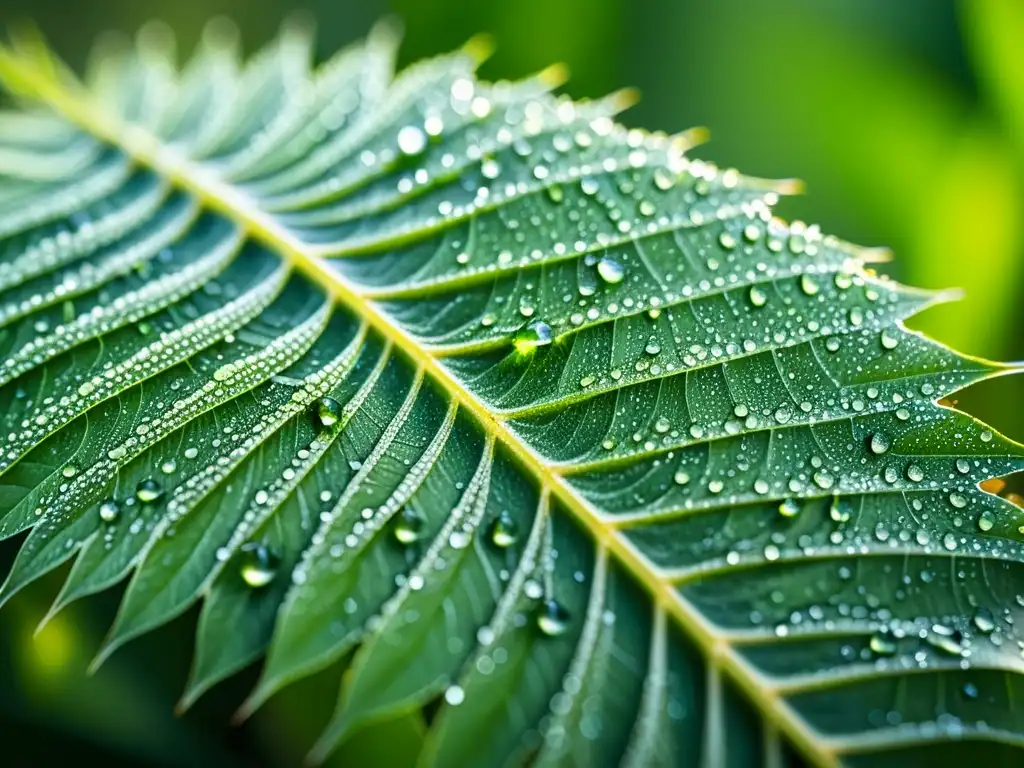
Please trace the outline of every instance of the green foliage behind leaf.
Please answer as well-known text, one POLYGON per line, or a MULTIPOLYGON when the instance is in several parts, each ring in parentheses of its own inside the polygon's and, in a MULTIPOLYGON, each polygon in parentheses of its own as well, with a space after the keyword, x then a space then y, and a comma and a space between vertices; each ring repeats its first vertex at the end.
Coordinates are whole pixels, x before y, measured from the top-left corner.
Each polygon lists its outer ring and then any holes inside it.
POLYGON ((357 731, 405 712, 429 711, 423 764, 778 764, 793 752, 816 764, 922 760, 956 739, 999 762, 1022 741, 1019 727, 1022 511, 979 485, 1022 468, 1022 448, 940 400, 1010 367, 959 355, 905 328, 904 319, 944 298, 878 277, 869 266, 877 254, 772 215, 787 185, 750 178, 689 156, 696 134, 669 136, 622 128, 614 120, 627 95, 577 103, 556 95, 558 68, 514 84, 477 81, 481 44, 392 73, 397 36, 388 25, 314 70, 308 31, 296 25, 246 63, 239 60, 231 28, 217 23, 181 70, 172 63, 170 34, 152 26, 134 46, 104 44, 83 85, 30 33, 0 51, 0 74, 13 103, 0 117, 0 537, 28 532, 0 600, 74 557, 54 610, 131 577, 100 658, 203 601, 193 669, 182 704, 262 656, 263 676, 241 711, 248 714, 285 686, 352 655, 337 707, 312 755, 320 759, 357 731))

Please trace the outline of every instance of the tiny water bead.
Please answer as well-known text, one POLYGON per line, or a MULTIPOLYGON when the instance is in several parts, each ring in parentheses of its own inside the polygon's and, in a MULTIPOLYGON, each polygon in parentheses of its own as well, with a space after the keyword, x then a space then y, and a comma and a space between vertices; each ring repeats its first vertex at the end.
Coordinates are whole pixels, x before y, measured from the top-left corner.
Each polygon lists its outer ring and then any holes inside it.
POLYGON ((139 482, 136 488, 136 495, 140 502, 148 504, 154 503, 160 499, 163 495, 164 491, 163 487, 154 479, 148 478, 139 482))
POLYGON ((763 307, 767 302, 767 295, 763 290, 756 286, 754 286, 749 289, 749 300, 754 307, 763 307))
POLYGON ((323 427, 328 428, 337 424, 342 414, 342 407, 340 403, 332 397, 325 396, 320 398, 316 402, 316 415, 319 422, 323 427))
POLYGON ((277 574, 279 559, 265 544, 247 544, 242 547, 243 554, 239 572, 244 582, 251 588, 258 588, 265 587, 273 581, 277 574))
POLYGON ((526 353, 537 347, 549 345, 553 340, 553 333, 549 324, 541 320, 535 320, 518 330, 513 339, 513 343, 517 351, 521 353, 526 353))
POLYGON ((99 516, 104 522, 111 523, 115 522, 118 518, 121 510, 119 505, 114 499, 110 498, 102 502, 99 507, 99 516))
POLYGON ((425 521, 421 515, 413 509, 407 507, 402 509, 396 517, 394 525, 394 535, 396 540, 403 545, 410 545, 415 543, 421 538, 425 521))
POLYGON ((500 514, 495 518, 491 525, 490 534, 491 541, 496 546, 503 549, 513 546, 518 541, 518 526, 507 510, 502 510, 500 514))
POLYGON ((542 633, 550 637, 558 637, 567 631, 570 618, 569 612, 559 603, 554 599, 544 601, 537 615, 537 624, 542 633))

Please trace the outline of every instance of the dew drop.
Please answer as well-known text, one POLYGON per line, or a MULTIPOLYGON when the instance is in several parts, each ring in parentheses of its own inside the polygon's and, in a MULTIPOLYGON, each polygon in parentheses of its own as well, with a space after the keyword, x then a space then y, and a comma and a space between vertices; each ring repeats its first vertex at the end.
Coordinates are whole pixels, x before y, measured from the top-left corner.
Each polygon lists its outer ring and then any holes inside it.
POLYGON ((120 514, 120 506, 113 498, 103 501, 99 507, 99 516, 104 522, 111 523, 117 520, 120 514))
POLYGON ((423 131, 415 126, 405 126, 399 130, 397 137, 398 148, 406 155, 414 155, 418 154, 424 150, 426 146, 426 137, 423 131))
POLYGON ((410 545, 418 541, 423 534, 424 520, 420 514, 411 508, 405 507, 399 513, 396 518, 394 526, 394 535, 397 541, 404 545, 410 545))
POLYGON ((877 455, 884 454, 891 447, 891 439, 885 433, 877 432, 870 436, 868 445, 871 452, 877 455))
POLYGON ((149 478, 140 481, 136 488, 136 495, 139 500, 144 503, 153 503, 159 500, 163 495, 164 491, 161 485, 155 479, 149 478))
POLYGON ((982 606, 975 613, 973 617, 973 621, 978 630, 984 634, 990 634, 995 630, 996 624, 991 612, 982 606))
POLYGON ((323 427, 328 428, 336 424, 342 416, 342 407, 340 403, 333 398, 325 396, 317 399, 316 410, 317 418, 323 427))
POLYGON ((625 273, 624 268, 616 261, 608 257, 604 257, 597 263, 597 270, 598 274, 606 283, 613 284, 619 283, 623 280, 625 273))
POLYGON ((779 514, 784 517, 791 518, 796 516, 801 511, 801 505, 796 499, 785 499, 778 507, 779 514))
POLYGON ((748 296, 751 304, 756 307, 764 307, 767 301, 767 296, 763 290, 756 286, 752 286, 749 290, 748 296))
POLYGON ((906 469, 906 475, 907 479, 913 482, 921 482, 924 477, 924 473, 921 467, 915 464, 909 464, 906 469))
POLYGON ((800 279, 800 286, 801 290, 805 295, 812 296, 818 294, 819 290, 818 284, 811 275, 803 274, 800 279))
POLYGON ((271 552, 269 548, 262 544, 248 544, 243 546, 243 556, 239 572, 244 582, 251 588, 259 588, 264 587, 272 582, 276 576, 279 562, 279 558, 271 552))
POLYGON ((537 625, 544 634, 550 637, 558 637, 567 631, 570 617, 569 613, 561 604, 554 600, 546 600, 537 615, 537 625))
POLYGON ((880 335, 880 342, 882 347, 887 350, 895 349, 899 343, 899 337, 894 332, 889 329, 884 329, 880 335))
POLYGON ((537 347, 548 345, 552 342, 553 338, 552 330, 549 324, 541 320, 535 320, 518 330, 513 339, 513 343, 517 351, 521 353, 526 353, 537 347))
POLYGON ((504 549, 513 546, 518 539, 518 526, 507 510, 502 510, 492 523, 490 530, 490 537, 493 544, 498 547, 504 549))
POLYGON ((876 654, 884 656, 890 656, 896 653, 897 647, 895 643, 887 633, 878 632, 871 636, 869 643, 870 649, 876 654))

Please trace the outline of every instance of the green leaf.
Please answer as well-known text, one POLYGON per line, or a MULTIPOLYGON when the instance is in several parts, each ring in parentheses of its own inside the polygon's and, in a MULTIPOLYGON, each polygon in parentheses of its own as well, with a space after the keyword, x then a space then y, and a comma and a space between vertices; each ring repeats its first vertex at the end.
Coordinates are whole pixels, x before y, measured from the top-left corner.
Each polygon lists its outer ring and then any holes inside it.
POLYGON ((102 50, 84 86, 32 36, 0 50, 0 76, 18 104, 0 115, 0 436, 0 536, 28 531, 0 601, 69 558, 77 558, 53 610, 132 576, 101 656, 202 601, 195 664, 182 704, 265 653, 263 676, 242 711, 248 713, 284 686, 352 655, 337 708, 312 755, 321 759, 356 730, 423 708, 433 713, 421 760, 425 764, 779 764, 794 749, 814 763, 917 760, 958 739, 997 759, 1024 743, 1013 699, 1024 694, 1021 510, 981 484, 1024 467, 1022 448, 947 404, 952 392, 1013 368, 957 354, 903 327, 904 320, 945 296, 901 287, 871 270, 872 253, 771 214, 786 185, 744 177, 687 155, 696 133, 673 137, 622 128, 613 121, 626 96, 578 104, 552 94, 557 68, 516 84, 477 82, 478 43, 392 75, 396 35, 387 25, 313 71, 307 32, 294 26, 243 67, 220 26, 179 73, 164 35, 147 31, 136 45, 102 50))

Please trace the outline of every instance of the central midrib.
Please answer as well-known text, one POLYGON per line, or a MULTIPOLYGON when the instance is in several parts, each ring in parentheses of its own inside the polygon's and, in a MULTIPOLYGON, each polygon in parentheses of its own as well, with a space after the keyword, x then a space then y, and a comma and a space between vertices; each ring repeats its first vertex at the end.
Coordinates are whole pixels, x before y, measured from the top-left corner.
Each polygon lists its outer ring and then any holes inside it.
POLYGON ((0 82, 15 76, 29 97, 43 102, 90 135, 122 150, 139 166, 149 169, 241 228, 245 234, 267 246, 367 323, 432 378, 489 432, 577 518, 587 531, 651 592, 660 608, 670 613, 705 653, 709 664, 718 665, 757 703, 762 715, 783 731, 809 757, 824 765, 837 765, 837 755, 816 735, 755 669, 718 635, 701 615, 624 536, 604 524, 599 513, 573 491, 566 479, 547 465, 450 372, 345 279, 312 253, 312 249, 258 208, 250 199, 138 126, 126 124, 99 111, 79 84, 62 84, 0 47, 0 82))

